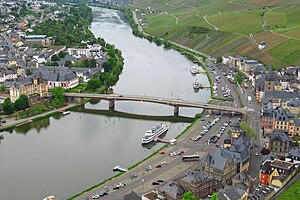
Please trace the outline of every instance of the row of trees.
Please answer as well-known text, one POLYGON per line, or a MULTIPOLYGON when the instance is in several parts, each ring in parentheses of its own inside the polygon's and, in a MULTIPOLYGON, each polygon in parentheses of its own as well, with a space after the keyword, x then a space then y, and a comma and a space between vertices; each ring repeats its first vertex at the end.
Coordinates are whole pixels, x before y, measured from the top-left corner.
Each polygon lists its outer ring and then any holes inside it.
POLYGON ((114 45, 106 44, 105 47, 106 50, 109 56, 109 57, 106 62, 104 62, 102 66, 104 69, 104 73, 101 73, 99 79, 100 77, 101 82, 102 82, 108 86, 112 86, 116 84, 119 79, 119 76, 122 72, 124 63, 121 51, 117 49, 116 49, 114 45))
POLYGON ((133 14, 130 8, 125 8, 122 10, 124 13, 124 17, 129 23, 132 30, 133 35, 137 36, 138 37, 147 39, 148 41, 156 43, 159 46, 164 45, 164 47, 169 48, 170 48, 170 44, 167 38, 163 37, 165 38, 163 40, 156 36, 146 35, 145 35, 139 31, 138 26, 134 20, 133 15, 133 14))
POLYGON ((5 100, 3 104, 3 113, 6 115, 14 113, 16 111, 23 110, 27 108, 29 108, 29 101, 28 97, 24 94, 21 94, 19 98, 13 103, 10 99, 10 98, 5 99, 5 100))

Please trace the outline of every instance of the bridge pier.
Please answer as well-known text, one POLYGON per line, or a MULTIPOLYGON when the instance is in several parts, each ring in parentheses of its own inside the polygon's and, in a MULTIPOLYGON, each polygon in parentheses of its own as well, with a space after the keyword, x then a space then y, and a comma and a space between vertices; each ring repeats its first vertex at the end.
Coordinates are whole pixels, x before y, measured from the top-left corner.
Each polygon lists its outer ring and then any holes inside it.
POLYGON ((67 101, 67 102, 72 103, 70 102, 74 102, 74 97, 66 97, 67 101))
POLYGON ((81 103, 83 100, 83 98, 77 97, 75 97, 74 100, 75 101, 78 103, 81 103))
POLYGON ((213 113, 211 109, 206 109, 208 114, 208 115, 212 115, 213 113))
POLYGON ((178 116, 179 114, 179 107, 178 106, 174 106, 174 116, 178 116))
POLYGON ((109 100, 109 110, 114 110, 115 108, 115 101, 113 100, 109 100))

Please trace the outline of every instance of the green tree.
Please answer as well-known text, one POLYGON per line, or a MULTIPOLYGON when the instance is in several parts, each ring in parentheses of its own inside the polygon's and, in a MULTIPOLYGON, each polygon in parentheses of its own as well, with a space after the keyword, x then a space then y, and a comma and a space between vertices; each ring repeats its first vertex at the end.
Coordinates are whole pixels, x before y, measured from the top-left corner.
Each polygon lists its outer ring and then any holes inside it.
POLYGON ((250 125, 243 121, 239 124, 241 125, 241 129, 245 131, 247 135, 249 135, 251 137, 256 139, 257 138, 257 134, 250 126, 250 125))
POLYGON ((66 66, 64 67, 68 67, 72 66, 72 61, 68 60, 66 60, 64 65, 66 66))
POLYGON ((30 69, 26 69, 26 76, 28 76, 32 74, 31 70, 30 69))
POLYGON ((64 94, 65 92, 63 88, 59 87, 55 87, 51 90, 53 101, 52 99, 51 105, 55 107, 57 107, 61 106, 65 103, 64 94))
POLYGON ((55 62, 60 60, 58 56, 56 54, 51 57, 51 61, 55 62))
POLYGON ((29 101, 28 97, 24 94, 21 94, 17 100, 15 101, 14 106, 15 110, 23 110, 29 107, 29 101))
POLYGON ((11 100, 9 99, 11 98, 7 98, 6 100, 5 98, 3 105, 2 104, 3 108, 3 112, 6 116, 7 115, 14 113, 15 109, 14 110, 14 106, 11 100))
POLYGON ((244 78, 243 74, 240 72, 239 72, 236 74, 235 81, 240 84, 243 82, 244 78))
POLYGON ((67 55, 62 51, 60 51, 58 55, 59 58, 61 59, 65 57, 67 55))
POLYGON ((90 89, 94 91, 98 88, 100 88, 101 84, 100 80, 96 78, 92 78, 92 79, 88 81, 87 85, 87 89, 90 89))
POLYGON ((89 67, 95 68, 97 65, 97 64, 95 59, 91 59, 89 63, 89 67))
POLYGON ((190 192, 186 192, 181 200, 196 200, 196 197, 190 192))
POLYGON ((0 85, 0 92, 5 92, 6 89, 4 85, 0 85))
POLYGON ((222 63, 223 59, 222 60, 222 56, 217 57, 217 61, 216 59, 217 63, 222 63))
POLYGON ((103 47, 107 46, 106 45, 106 43, 104 39, 100 37, 98 37, 97 42, 103 47))
POLYGON ((214 192, 216 193, 213 193, 210 199, 211 200, 218 200, 218 193, 214 192))

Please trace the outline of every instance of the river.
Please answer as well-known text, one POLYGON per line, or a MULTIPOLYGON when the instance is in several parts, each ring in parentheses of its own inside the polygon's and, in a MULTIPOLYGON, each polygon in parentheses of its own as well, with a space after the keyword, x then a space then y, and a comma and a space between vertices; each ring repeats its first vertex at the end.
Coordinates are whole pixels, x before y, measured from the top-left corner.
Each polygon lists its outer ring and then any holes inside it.
MULTIPOLYGON (((19 127, 10 132, 4 132, 4 139, 0 144, 0 200, 26 199, 31 200, 38 200, 49 195, 54 195, 60 199, 64 199, 73 195, 114 175, 112 169, 116 164, 127 168, 161 147, 163 144, 158 144, 149 149, 141 147, 140 141, 145 131, 161 121, 155 118, 151 120, 126 118, 113 115, 108 111, 91 112, 98 109, 102 110, 108 108, 108 102, 101 102, 97 104, 87 103, 84 107, 73 111, 70 115, 63 117, 59 115, 19 127)), ((143 39, 132 36, 130 27, 124 21, 119 11, 97 8, 93 8, 94 18, 91 29, 96 36, 101 36, 109 43, 113 44, 122 51, 125 62, 124 69, 119 81, 113 91, 120 94, 130 94, 147 95, 161 97, 168 97, 207 102, 210 97, 210 90, 201 90, 195 93, 191 85, 195 79, 189 72, 189 68, 192 64, 189 60, 176 51, 164 49, 143 39)), ((116 110, 123 112, 139 114, 169 116, 173 114, 173 108, 165 106, 147 103, 127 102, 116 102, 116 110)), ((174 138, 187 127, 188 123, 165 121, 170 128, 166 136, 168 138, 174 138)), ((191 116, 202 110, 192 109, 180 109, 180 115, 191 116)), ((198 78, 201 83, 208 84, 207 78, 203 75, 199 75, 198 78)))

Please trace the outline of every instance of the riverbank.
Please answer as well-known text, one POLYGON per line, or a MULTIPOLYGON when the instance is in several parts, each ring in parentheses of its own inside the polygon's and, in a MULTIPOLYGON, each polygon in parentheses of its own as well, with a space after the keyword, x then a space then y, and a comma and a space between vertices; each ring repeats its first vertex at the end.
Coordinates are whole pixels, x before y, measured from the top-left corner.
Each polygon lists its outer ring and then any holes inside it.
POLYGON ((23 119, 16 119, 15 117, 5 118, 6 122, 6 123, 1 126, 0 131, 1 132, 10 130, 15 128, 16 127, 20 126, 36 121, 53 116, 65 110, 70 110, 84 103, 71 103, 66 106, 42 113, 34 116, 22 118, 23 119))

